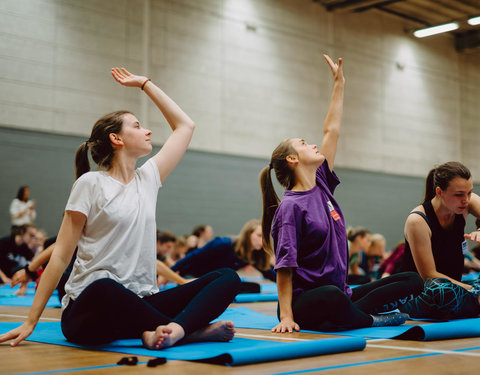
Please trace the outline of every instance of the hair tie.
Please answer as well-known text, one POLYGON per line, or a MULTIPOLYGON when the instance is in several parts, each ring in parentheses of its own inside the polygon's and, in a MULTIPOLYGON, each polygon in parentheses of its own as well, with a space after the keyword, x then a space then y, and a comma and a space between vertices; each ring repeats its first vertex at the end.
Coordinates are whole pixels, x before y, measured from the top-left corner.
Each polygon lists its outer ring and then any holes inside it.
POLYGON ((145 86, 147 83, 148 82, 152 80, 149 78, 147 78, 141 86, 141 90, 143 91, 145 86))

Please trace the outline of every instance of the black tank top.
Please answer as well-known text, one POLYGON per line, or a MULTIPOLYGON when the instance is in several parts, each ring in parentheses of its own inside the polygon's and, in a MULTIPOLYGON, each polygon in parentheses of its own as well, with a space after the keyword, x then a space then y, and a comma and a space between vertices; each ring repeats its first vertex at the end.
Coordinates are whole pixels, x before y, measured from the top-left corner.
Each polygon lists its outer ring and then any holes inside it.
MULTIPOLYGON (((455 215, 453 224, 449 229, 445 229, 440 225, 430 200, 422 205, 425 211, 425 216, 422 212, 414 211, 409 214, 420 214, 425 220, 429 226, 432 233, 431 240, 431 245, 436 268, 437 271, 450 277, 460 282, 461 280, 464 263, 464 258, 462 250, 462 244, 464 240, 465 217, 461 214, 455 215)), ((405 251, 403 259, 402 271, 411 271, 418 272, 414 263, 409 243, 406 241, 405 251)))

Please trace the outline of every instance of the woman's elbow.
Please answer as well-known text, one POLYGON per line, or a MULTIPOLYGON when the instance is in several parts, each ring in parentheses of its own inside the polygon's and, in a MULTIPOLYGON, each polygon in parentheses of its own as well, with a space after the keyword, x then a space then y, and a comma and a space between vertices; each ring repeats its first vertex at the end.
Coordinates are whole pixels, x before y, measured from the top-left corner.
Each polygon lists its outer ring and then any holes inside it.
POLYGON ((192 120, 185 122, 185 126, 192 132, 194 131, 196 126, 193 120, 192 120))

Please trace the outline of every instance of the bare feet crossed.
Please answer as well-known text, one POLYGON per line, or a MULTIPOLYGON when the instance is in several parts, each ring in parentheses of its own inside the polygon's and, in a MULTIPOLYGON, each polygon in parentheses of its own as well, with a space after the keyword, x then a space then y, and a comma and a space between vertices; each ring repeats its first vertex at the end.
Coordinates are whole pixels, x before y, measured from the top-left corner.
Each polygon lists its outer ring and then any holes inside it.
POLYGON ((155 331, 147 331, 143 332, 142 336, 142 340, 143 344, 147 349, 156 350, 172 346, 184 337, 184 331, 182 327, 176 323, 171 322, 167 325, 158 326, 155 331))

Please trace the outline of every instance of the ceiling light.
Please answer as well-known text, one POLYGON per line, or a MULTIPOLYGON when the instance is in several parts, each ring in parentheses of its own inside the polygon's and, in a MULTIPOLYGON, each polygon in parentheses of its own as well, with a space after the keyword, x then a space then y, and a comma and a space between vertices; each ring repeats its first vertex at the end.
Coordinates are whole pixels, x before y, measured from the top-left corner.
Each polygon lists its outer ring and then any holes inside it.
POLYGON ((421 38, 441 33, 447 32, 458 29, 459 25, 455 22, 450 23, 431 27, 417 30, 412 34, 417 38, 421 38))
POLYGON ((471 18, 467 21, 468 23, 469 24, 473 26, 476 25, 480 25, 480 16, 471 18))

